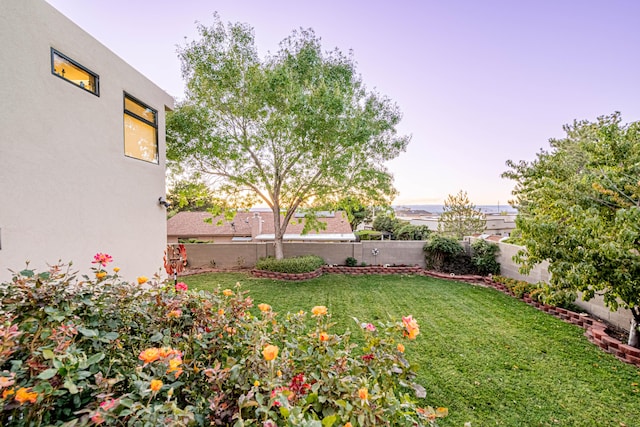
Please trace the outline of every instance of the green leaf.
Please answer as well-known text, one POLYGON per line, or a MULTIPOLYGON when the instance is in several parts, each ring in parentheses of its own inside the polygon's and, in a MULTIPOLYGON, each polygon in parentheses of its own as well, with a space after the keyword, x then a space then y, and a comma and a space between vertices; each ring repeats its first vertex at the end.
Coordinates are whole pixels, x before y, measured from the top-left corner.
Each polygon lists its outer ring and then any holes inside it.
POLYGON ((116 332, 111 332, 107 333, 102 337, 101 338, 108 341, 112 341, 118 338, 119 336, 120 335, 116 332))
POLYGON ((99 362, 105 358, 105 354, 103 353, 98 353, 93 355, 89 358, 87 360, 84 364, 86 366, 90 366, 99 362))
POLYGON ((49 368, 39 374, 37 378, 44 380, 47 380, 53 378, 58 373, 58 369, 54 368, 49 368))
POLYGON ((42 355, 45 360, 50 360, 54 359, 55 355, 53 351, 50 349, 45 349, 42 351, 42 355))
POLYGON ((322 421, 322 426, 325 427, 331 427, 337 420, 337 415, 333 414, 324 418, 322 421))
POLYGON ((35 271, 26 269, 21 271, 20 272, 19 274, 23 276, 28 277, 30 278, 34 276, 34 272, 35 271))
POLYGON ((90 329, 78 326, 77 329, 81 334, 87 337, 96 337, 99 335, 98 331, 94 330, 95 329, 90 329))
POLYGON ((289 415, 290 414, 290 410, 287 408, 282 406, 282 407, 279 408, 281 416, 286 419, 289 415))
POLYGON ((68 380, 64 382, 63 387, 68 389, 71 395, 72 394, 77 394, 78 392, 79 391, 77 387, 71 380, 68 380))
POLYGON ((164 336, 161 332, 158 332, 156 333, 150 337, 150 341, 153 342, 158 342, 162 341, 162 340, 164 336))

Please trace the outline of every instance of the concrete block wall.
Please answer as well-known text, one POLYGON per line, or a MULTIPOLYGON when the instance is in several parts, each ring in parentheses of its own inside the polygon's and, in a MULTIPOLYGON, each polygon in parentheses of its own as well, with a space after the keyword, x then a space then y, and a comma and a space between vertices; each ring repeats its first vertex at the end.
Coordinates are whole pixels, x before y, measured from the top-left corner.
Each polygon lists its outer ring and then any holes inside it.
MULTIPOLYGON (((530 283, 545 282, 549 282, 551 276, 548 270, 548 262, 543 262, 532 269, 529 275, 524 275, 519 272, 519 265, 513 261, 513 256, 522 248, 521 246, 500 242, 498 244, 500 248, 500 253, 498 257, 498 261, 501 265, 501 275, 530 283)), ((589 313, 606 321, 618 327, 628 331, 630 327, 632 316, 631 311, 624 309, 619 309, 614 312, 604 305, 603 297, 597 296, 589 301, 582 301, 580 294, 575 302, 580 307, 589 313)))

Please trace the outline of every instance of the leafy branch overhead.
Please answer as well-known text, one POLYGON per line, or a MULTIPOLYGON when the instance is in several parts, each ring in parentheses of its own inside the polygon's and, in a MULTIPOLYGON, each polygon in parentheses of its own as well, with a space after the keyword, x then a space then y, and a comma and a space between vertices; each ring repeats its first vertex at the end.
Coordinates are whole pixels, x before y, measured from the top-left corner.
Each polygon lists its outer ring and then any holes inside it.
POLYGON ((354 59, 336 50, 323 52, 319 38, 310 30, 295 31, 282 42, 278 51, 262 59, 258 56, 252 28, 245 24, 222 24, 217 16, 212 27, 198 26, 200 39, 188 43, 179 50, 186 87, 186 98, 168 118, 168 158, 181 162, 187 168, 216 178, 215 190, 222 197, 232 198, 234 205, 251 205, 258 201, 267 204, 275 214, 276 243, 297 209, 308 209, 349 196, 370 203, 389 202, 395 193, 391 175, 383 163, 400 155, 407 145, 410 137, 398 135, 396 129, 401 117, 398 107, 387 98, 367 89, 356 71, 354 59))

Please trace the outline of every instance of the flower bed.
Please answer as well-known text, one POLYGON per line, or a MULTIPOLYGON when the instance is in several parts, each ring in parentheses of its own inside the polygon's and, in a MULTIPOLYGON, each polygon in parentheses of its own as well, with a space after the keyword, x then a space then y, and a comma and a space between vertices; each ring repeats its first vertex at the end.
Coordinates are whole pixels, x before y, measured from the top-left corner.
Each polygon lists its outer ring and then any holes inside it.
POLYGON ((93 276, 80 279, 66 266, 58 265, 41 274, 27 269, 15 274, 11 281, 0 285, 0 425, 159 425, 176 426, 193 425, 292 426, 315 425, 342 427, 361 425, 431 426, 448 411, 444 408, 418 407, 416 398, 425 398, 424 388, 414 382, 416 375, 405 355, 405 344, 419 335, 419 325, 410 315, 398 321, 356 324, 365 333, 362 347, 351 343, 349 333, 333 333, 330 313, 325 306, 314 306, 309 313, 277 314, 265 303, 253 308, 253 302, 240 288, 201 292, 189 291, 184 283, 173 285, 141 276, 131 284, 121 279, 117 268, 107 271, 111 256, 96 254, 93 276))

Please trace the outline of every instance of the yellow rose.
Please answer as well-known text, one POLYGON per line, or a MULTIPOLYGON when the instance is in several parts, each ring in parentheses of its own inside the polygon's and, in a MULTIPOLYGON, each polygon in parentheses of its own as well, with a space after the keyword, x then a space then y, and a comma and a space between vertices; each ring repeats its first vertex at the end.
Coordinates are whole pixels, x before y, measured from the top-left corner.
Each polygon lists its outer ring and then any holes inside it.
POLYGON ((96 276, 98 279, 102 279, 107 276, 107 273, 103 271, 98 271, 97 273, 96 271, 96 276))
POLYGON ((150 387, 150 388, 153 392, 157 392, 158 391, 162 388, 163 384, 164 383, 160 380, 154 379, 155 380, 151 380, 150 387))
POLYGON ((265 359, 265 360, 269 361, 273 360, 277 357, 279 350, 280 349, 276 346, 268 344, 263 350, 262 353, 265 359))
POLYGON ((113 270, 116 274, 117 273, 120 271, 120 268, 118 267, 114 267, 113 270))
POLYGON ((146 283, 149 279, 147 277, 143 276, 138 276, 137 279, 138 284, 142 284, 146 283))
POLYGON ((326 306, 316 306, 312 308, 312 312, 313 316, 319 316, 326 315, 328 311, 326 306))
POLYGON ((260 383, 257 379, 254 383, 255 388, 256 387, 259 387, 260 385, 260 383))
POLYGON ((226 289, 222 291, 223 295, 228 297, 233 295, 233 291, 230 290, 230 289, 226 289))

